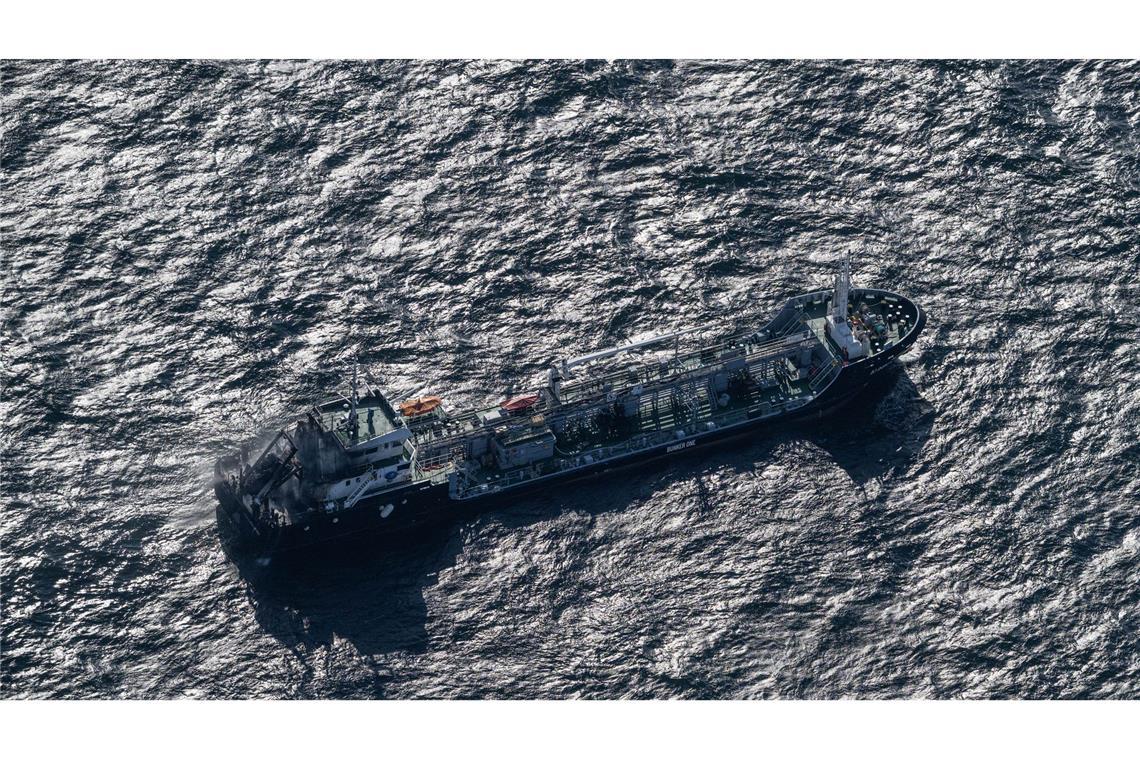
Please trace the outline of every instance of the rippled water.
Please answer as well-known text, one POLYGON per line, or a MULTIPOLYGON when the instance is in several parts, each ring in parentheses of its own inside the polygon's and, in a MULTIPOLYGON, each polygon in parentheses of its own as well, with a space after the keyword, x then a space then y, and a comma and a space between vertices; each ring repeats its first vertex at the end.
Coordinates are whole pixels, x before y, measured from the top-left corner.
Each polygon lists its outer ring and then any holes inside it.
POLYGON ((4 62, 2 74, 3 272, 3 695, 9 697, 1140 697, 1140 562, 1138 288, 1140 245, 1140 63, 539 62, 317 63, 4 62), (851 253, 855 283, 906 292, 930 311, 928 330, 894 377, 862 398, 845 419, 782 430, 467 517, 419 543, 292 568, 235 568, 218 545, 210 474, 215 457, 334 390, 354 352, 394 394, 438 391, 460 406, 492 400, 526 383, 555 358, 659 329, 765 320, 788 295, 825 284, 837 255, 851 253))

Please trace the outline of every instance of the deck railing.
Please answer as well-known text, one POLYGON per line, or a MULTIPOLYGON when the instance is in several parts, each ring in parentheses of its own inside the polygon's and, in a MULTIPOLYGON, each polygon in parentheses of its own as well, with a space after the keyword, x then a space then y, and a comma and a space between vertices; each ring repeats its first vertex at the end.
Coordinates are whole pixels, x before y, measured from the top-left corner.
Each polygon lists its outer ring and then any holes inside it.
POLYGON ((818 372, 809 382, 809 387, 815 395, 822 388, 826 387, 842 367, 842 363, 833 357, 830 363, 823 371, 818 372))
POLYGON ((778 416, 789 409, 807 403, 808 399, 791 397, 758 403, 743 409, 732 409, 697 420, 690 420, 687 424, 673 429, 636 434, 629 439, 611 444, 601 445, 569 454, 561 454, 555 458, 507 471, 485 469, 473 462, 458 462, 455 467, 456 479, 452 492, 456 499, 468 498, 557 474, 591 466, 601 462, 615 461, 632 454, 651 449, 673 442, 683 442, 702 432, 732 427, 756 419, 778 416), (750 414, 762 410, 763 414, 750 418, 750 414))

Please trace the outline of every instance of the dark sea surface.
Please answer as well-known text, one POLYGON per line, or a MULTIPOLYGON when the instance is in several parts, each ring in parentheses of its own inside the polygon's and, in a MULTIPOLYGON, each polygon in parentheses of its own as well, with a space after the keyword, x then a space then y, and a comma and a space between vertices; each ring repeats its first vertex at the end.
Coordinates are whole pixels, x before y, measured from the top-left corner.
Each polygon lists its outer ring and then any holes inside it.
POLYGON ((4 62, 2 69, 2 697, 1140 698, 1140 63, 584 62, 233 62, 4 62), (902 291, 929 311, 928 328, 896 373, 837 419, 788 428, 534 497, 463 519, 410 545, 349 553, 304 567, 236 566, 219 545, 211 480, 214 459, 342 387, 354 354, 397 397, 436 391, 461 408, 528 386, 553 360, 649 333, 715 322, 762 323, 791 294, 826 286, 842 255, 850 254, 855 284, 902 291))

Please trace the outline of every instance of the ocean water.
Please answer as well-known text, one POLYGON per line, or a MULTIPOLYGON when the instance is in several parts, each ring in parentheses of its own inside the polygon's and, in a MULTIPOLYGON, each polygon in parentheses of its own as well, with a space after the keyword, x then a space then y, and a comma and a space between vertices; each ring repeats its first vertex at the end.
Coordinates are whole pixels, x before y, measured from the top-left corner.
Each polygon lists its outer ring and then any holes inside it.
POLYGON ((1140 65, 1136 62, 242 62, 6 62, 0 74, 2 202, 2 693, 3 697, 681 698, 1140 698, 1140 355, 1137 350, 1140 255, 1140 65), (929 311, 928 329, 894 374, 832 421, 787 428, 470 516, 417 541, 288 568, 231 562, 219 542, 210 480, 214 459, 342 386, 353 355, 397 397, 436 391, 461 408, 525 387, 554 359, 659 330, 765 321, 789 295, 825 286, 839 257, 850 255, 855 284, 903 291, 929 311))

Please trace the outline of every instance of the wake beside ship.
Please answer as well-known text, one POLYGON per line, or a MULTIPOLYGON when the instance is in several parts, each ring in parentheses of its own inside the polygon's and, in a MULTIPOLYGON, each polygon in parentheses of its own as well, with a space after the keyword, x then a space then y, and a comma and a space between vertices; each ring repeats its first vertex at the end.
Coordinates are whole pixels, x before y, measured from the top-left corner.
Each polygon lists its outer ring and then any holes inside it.
POLYGON ((925 324, 926 314, 907 297, 879 289, 851 289, 848 263, 843 263, 832 290, 795 296, 763 327, 704 341, 694 339, 695 328, 567 359, 549 370, 544 386, 483 409, 450 413, 439 396, 427 396, 392 405, 379 388, 360 386, 354 370, 350 395, 314 407, 257 453, 245 448, 217 461, 214 487, 226 536, 237 546, 265 553, 285 552, 355 534, 399 534, 451 519, 510 496, 654 457, 671 455, 714 439, 743 434, 772 421, 823 415, 838 409, 915 342, 925 324), (640 361, 620 361, 633 353, 640 361))

